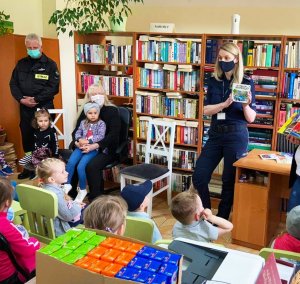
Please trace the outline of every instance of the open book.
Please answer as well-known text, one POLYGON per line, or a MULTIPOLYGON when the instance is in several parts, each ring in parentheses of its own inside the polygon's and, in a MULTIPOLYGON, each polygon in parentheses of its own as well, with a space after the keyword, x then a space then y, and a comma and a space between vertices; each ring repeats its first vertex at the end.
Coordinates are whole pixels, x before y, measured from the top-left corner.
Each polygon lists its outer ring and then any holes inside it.
POLYGON ((300 115, 299 113, 295 113, 291 115, 291 116, 282 126, 278 131, 278 133, 284 134, 287 135, 291 135, 296 137, 300 139, 300 115))

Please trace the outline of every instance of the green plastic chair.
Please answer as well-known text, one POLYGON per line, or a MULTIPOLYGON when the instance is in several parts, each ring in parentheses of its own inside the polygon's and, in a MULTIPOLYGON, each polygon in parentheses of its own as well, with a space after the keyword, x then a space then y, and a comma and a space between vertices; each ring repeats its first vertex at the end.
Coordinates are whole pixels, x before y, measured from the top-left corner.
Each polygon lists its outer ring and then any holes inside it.
POLYGON ((28 230, 30 229, 28 221, 27 211, 23 209, 20 205, 20 203, 14 200, 13 199, 11 206, 14 212, 14 218, 13 223, 16 225, 22 225, 28 230))
POLYGON ((269 248, 264 248, 260 250, 259 255, 265 259, 267 259, 269 255, 269 254, 274 253, 275 257, 276 258, 280 258, 282 257, 299 261, 300 259, 300 255, 299 253, 289 252, 291 251, 280 250, 269 248))
POLYGON ((129 216, 127 216, 126 219, 126 227, 125 231, 124 236, 128 237, 142 241, 150 243, 152 243, 152 239, 154 230, 154 225, 152 221, 153 220, 148 220, 146 219, 129 216))
POLYGON ((51 240, 55 239, 54 218, 58 216, 58 205, 57 196, 53 193, 44 189, 34 186, 26 184, 18 184, 16 188, 18 194, 19 200, 21 207, 27 211, 28 218, 30 230, 29 231, 29 235, 37 238, 40 242, 48 244, 51 240))

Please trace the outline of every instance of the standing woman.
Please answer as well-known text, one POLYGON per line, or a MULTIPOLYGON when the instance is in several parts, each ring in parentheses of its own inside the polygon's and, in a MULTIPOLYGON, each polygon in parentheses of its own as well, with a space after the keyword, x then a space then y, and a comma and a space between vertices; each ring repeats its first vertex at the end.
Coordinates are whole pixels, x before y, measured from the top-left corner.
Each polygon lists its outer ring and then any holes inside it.
POLYGON ((221 45, 215 67, 214 75, 209 79, 207 92, 204 103, 204 115, 212 115, 211 125, 208 133, 209 138, 203 149, 197 161, 193 176, 193 183, 199 194, 202 200, 204 208, 211 208, 210 198, 208 185, 214 170, 223 157, 224 159, 224 167, 222 177, 222 188, 221 199, 218 210, 218 216, 228 220, 233 202, 235 175, 235 171, 234 162, 247 153, 248 137, 247 123, 252 123, 255 119, 256 114, 255 109, 255 91, 252 79, 245 75, 244 76, 242 55, 237 45, 230 42, 221 45), (231 92, 233 83, 239 83, 246 84, 251 86, 251 92, 248 93, 248 103, 243 103, 233 102, 231 92))

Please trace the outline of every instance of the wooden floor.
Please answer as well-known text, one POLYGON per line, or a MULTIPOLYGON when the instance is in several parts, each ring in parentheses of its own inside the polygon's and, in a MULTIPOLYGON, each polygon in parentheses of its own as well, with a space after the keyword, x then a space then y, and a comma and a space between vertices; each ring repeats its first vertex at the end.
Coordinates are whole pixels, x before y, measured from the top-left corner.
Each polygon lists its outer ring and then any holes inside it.
MULTIPOLYGON (((169 209, 165 198, 158 196, 153 199, 153 218, 157 225, 164 239, 172 239, 172 230, 175 220, 172 216, 169 209)), ((225 247, 255 254, 258 254, 258 251, 253 249, 232 244, 231 239, 231 233, 228 233, 219 239, 217 242, 223 244, 225 247)), ((9 178, 18 182, 16 183, 26 183, 30 184, 37 185, 38 180, 31 181, 27 179, 23 180, 18 180, 16 173, 9 178)), ((282 231, 284 228, 284 224, 281 224, 279 231, 282 231)), ((212 210, 215 215, 216 210, 212 208, 212 210)))

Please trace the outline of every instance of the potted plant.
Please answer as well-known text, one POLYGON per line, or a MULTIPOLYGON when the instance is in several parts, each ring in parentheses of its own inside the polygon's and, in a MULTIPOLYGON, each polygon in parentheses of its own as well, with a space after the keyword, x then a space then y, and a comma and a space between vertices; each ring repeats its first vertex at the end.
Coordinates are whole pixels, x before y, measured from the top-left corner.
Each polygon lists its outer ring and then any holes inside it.
POLYGON ((10 18, 10 15, 5 14, 4 11, 0 11, 0 36, 10 33, 13 33, 13 22, 7 20, 10 18))
POLYGON ((69 36, 73 36, 73 30, 77 30, 78 32, 83 34, 90 33, 97 31, 101 28, 106 28, 110 30, 108 22, 110 21, 114 24, 120 25, 124 20, 123 19, 133 12, 129 9, 129 4, 134 3, 143 3, 143 0, 105 0, 107 1, 99 0, 66 0, 66 7, 62 10, 56 10, 52 15, 49 21, 49 24, 56 24, 56 28, 57 34, 64 33, 69 29, 69 36))

